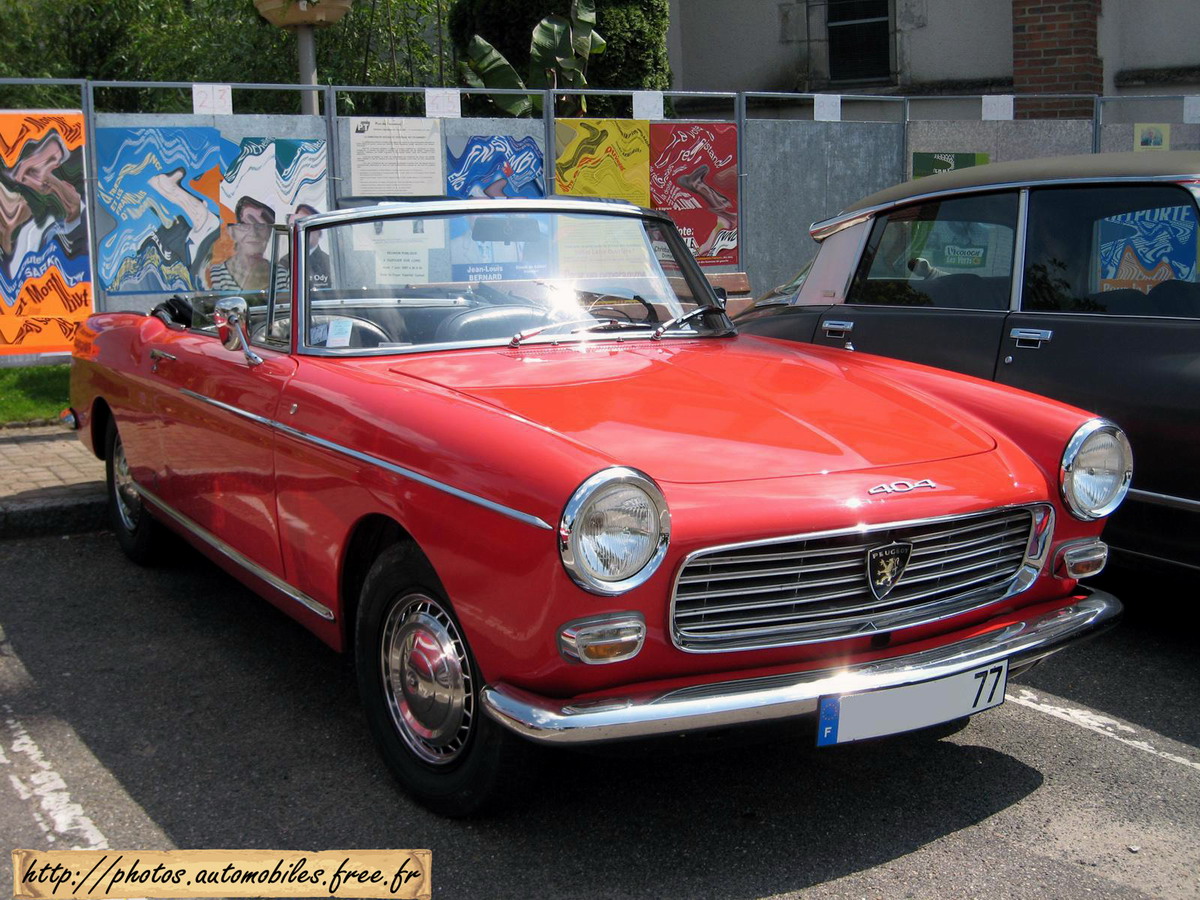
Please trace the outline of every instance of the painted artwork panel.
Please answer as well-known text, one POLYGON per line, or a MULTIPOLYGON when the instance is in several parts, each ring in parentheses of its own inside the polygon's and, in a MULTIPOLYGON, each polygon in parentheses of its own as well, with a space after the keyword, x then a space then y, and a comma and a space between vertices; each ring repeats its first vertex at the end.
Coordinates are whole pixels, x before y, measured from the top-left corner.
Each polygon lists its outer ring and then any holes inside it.
POLYGON ((650 122, 643 120, 617 119, 560 119, 555 122, 556 142, 555 184, 557 194, 624 199, 643 207, 650 207, 650 122))
POLYGON ((531 136, 520 138, 509 135, 446 137, 447 178, 446 192, 449 197, 464 199, 475 198, 539 198, 545 196, 543 155, 536 139, 531 136))
POLYGON ((76 327, 91 313, 93 307, 85 183, 86 152, 83 114, 76 111, 0 112, 0 355, 70 352, 76 327))
POLYGON ((730 123, 673 123, 654 123, 650 127, 651 149, 650 183, 652 206, 671 216, 692 253, 701 265, 737 265, 739 260, 737 127, 730 123))
POLYGON ((1100 260, 1100 291, 1134 289, 1147 293, 1159 283, 1173 279, 1189 282, 1197 282, 1198 224, 1195 209, 1190 205, 1136 211, 1102 219, 1099 228, 1100 260))
POLYGON ((325 141, 252 137, 232 141, 212 127, 166 128, 102 128, 97 131, 98 201, 107 220, 99 226, 98 275, 108 294, 213 291, 252 291, 266 288, 270 226, 297 214, 309 214, 327 209, 325 141))

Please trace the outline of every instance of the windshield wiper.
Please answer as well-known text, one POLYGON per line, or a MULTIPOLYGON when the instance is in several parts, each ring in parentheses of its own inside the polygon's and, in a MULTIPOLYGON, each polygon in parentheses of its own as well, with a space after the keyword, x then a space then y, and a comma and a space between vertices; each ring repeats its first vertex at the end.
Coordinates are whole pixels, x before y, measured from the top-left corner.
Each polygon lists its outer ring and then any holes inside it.
POLYGON ((579 326, 566 333, 573 334, 604 329, 647 328, 644 324, 616 319, 598 319, 592 318, 554 322, 519 332, 513 335, 508 344, 508 348, 518 348, 523 341, 536 336, 551 329, 566 328, 573 326, 579 326))
POLYGON ((725 323, 721 329, 716 332, 716 337, 736 333, 736 329, 728 319, 724 309, 720 306, 710 305, 708 306, 701 306, 668 320, 655 329, 651 336, 651 340, 660 340, 667 331, 687 323, 694 319, 710 314, 719 314, 725 323))

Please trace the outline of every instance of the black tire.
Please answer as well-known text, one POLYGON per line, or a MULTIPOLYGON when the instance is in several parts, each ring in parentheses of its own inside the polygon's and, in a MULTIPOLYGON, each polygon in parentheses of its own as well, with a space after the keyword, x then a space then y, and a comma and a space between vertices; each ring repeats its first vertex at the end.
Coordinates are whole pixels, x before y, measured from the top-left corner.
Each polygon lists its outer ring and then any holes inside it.
POLYGON ((121 440, 115 421, 111 417, 107 425, 105 441, 106 486, 109 522, 124 553, 134 562, 144 566, 153 565, 160 560, 164 528, 145 508, 130 475, 121 440))
POLYGON ((451 817, 464 817, 493 805, 512 787, 525 746, 486 715, 479 700, 482 684, 476 664, 439 581, 425 557, 411 544, 399 544, 382 551, 364 581, 356 622, 355 660, 358 685, 370 730, 390 770, 410 796, 434 812, 451 817))

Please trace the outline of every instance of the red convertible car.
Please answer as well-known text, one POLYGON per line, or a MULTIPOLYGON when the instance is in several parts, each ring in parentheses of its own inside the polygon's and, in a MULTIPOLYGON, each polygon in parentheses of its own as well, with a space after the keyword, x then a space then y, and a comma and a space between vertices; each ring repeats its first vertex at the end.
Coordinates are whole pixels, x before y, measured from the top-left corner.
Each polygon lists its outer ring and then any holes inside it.
POLYGON ((272 230, 273 284, 261 295, 167 302, 150 313, 98 313, 79 331, 72 373, 72 414, 82 440, 106 461, 112 528, 131 559, 152 563, 163 529, 173 530, 354 661, 372 735, 401 784, 423 803, 446 814, 468 814, 491 797, 523 742, 594 743, 797 717, 813 722, 818 745, 847 743, 959 719, 1003 702, 1007 678, 1116 620, 1121 603, 1077 582, 1105 564, 1101 527, 1129 488, 1132 459, 1117 425, 1056 401, 923 366, 739 334, 667 218, 623 203, 546 200, 395 204, 318 215, 272 230))

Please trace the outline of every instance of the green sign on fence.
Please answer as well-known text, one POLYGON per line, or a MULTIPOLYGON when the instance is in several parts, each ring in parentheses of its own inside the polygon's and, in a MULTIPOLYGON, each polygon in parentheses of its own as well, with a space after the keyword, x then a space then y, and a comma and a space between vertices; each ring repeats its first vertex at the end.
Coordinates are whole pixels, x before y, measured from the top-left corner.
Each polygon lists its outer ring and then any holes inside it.
POLYGON ((985 164, 989 162, 989 154, 983 153, 958 153, 914 152, 912 156, 912 166, 913 178, 918 178, 938 173, 985 164))

